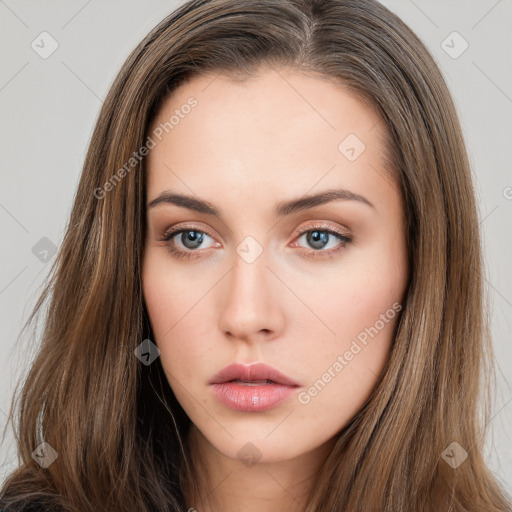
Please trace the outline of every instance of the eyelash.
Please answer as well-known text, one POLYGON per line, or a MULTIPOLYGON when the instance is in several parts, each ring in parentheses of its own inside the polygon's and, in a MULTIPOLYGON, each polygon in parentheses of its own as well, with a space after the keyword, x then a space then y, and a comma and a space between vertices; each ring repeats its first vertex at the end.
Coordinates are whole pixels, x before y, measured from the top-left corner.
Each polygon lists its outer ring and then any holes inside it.
MULTIPOLYGON (((334 230, 323 225, 315 225, 301 232, 296 236, 299 238, 308 233, 317 231, 329 234, 339 238, 342 243, 336 248, 325 251, 321 250, 310 250, 313 259, 329 259, 333 257, 347 245, 353 241, 353 238, 336 230, 334 230)), ((192 231, 206 235, 213 238, 208 232, 191 227, 180 227, 166 232, 160 241, 166 243, 168 249, 174 257, 192 259, 200 256, 199 254, 200 250, 186 250, 186 251, 177 249, 172 242, 173 237, 185 232, 192 231)))

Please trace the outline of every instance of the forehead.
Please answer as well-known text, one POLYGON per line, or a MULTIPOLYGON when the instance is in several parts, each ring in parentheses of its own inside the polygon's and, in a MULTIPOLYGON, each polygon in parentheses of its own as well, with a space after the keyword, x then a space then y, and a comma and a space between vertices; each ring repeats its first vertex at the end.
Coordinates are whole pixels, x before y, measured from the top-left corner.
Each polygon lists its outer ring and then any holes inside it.
MULTIPOLYGON (((247 132, 276 135, 284 129, 297 135, 311 136, 312 132, 323 131, 341 132, 348 126, 361 133, 379 123, 378 115, 342 84, 302 72, 288 69, 261 68, 258 72, 243 79, 234 79, 221 73, 195 76, 177 88, 163 101, 151 126, 152 130, 165 123, 176 113, 179 117, 172 121, 172 134, 183 132, 183 124, 195 128, 199 122, 204 132, 216 137, 226 132, 234 132, 238 127, 245 130, 238 136, 243 137, 247 132), (192 101, 197 104, 191 108, 187 105, 192 101), (178 124, 182 125, 181 130, 177 130, 178 124), (297 127, 298 121, 305 121, 297 127)), ((293 142, 288 137, 281 141, 293 142)))
POLYGON ((171 187, 206 196, 209 190, 226 185, 235 195, 255 192, 255 187, 263 186, 289 190, 289 195, 304 194, 322 179, 323 188, 339 185, 361 187, 375 185, 375 172, 385 175, 382 165, 386 130, 379 117, 371 108, 340 84, 292 70, 263 68, 245 80, 234 80, 222 74, 196 76, 176 89, 161 105, 148 133, 156 144, 147 157, 149 195, 171 187))

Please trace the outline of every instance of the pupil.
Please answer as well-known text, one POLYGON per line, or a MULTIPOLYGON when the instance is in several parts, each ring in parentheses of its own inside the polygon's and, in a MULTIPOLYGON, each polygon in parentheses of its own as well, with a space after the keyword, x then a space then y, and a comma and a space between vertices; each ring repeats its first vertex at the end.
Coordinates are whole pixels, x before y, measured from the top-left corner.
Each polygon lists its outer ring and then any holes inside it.
POLYGON ((328 238, 329 235, 327 233, 320 231, 311 231, 308 237, 308 243, 309 243, 315 248, 322 248, 327 244, 328 238))
POLYGON ((186 247, 191 249, 196 248, 201 245, 203 237, 203 234, 195 231, 187 231, 182 234, 182 241, 183 243, 186 247), (183 240, 183 235, 187 235, 186 236, 183 240))

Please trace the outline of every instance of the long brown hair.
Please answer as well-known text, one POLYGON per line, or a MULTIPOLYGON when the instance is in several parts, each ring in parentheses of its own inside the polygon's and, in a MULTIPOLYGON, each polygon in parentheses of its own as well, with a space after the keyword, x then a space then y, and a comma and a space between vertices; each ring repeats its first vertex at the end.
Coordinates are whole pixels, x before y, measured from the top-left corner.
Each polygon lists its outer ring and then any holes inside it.
POLYGON ((159 23, 132 52, 116 78, 104 102, 92 136, 65 236, 43 291, 26 325, 47 306, 41 346, 9 413, 19 450, 19 466, 3 485, 1 505, 15 511, 25 502, 39 500, 48 510, 93 511, 186 511, 184 490, 195 482, 184 437, 190 422, 169 388, 159 360, 146 367, 133 353, 138 344, 152 336, 141 287, 141 266, 145 235, 145 159, 133 156, 148 142, 148 128, 164 98, 191 76, 224 72, 233 77, 249 77, 259 66, 288 66, 341 83, 378 111, 389 132, 390 165, 403 193, 411 275, 389 360, 371 397, 339 435, 337 442, 321 469, 304 510, 309 512, 344 511, 398 512, 421 511, 511 511, 510 501, 483 460, 483 442, 488 421, 493 357, 482 273, 483 269, 477 213, 469 164, 456 112, 443 77, 424 45, 397 16, 373 0, 190 0, 159 23), (44 469, 31 455, 43 440, 59 454, 56 460, 44 469), (467 459, 455 468, 443 454, 453 455, 467 452, 467 459))

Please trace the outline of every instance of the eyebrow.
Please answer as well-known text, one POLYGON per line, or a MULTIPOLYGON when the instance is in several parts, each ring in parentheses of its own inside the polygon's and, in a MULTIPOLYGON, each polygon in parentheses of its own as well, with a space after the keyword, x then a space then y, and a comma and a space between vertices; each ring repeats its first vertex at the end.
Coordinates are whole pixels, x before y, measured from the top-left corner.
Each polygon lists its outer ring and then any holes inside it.
MULTIPOLYGON (((375 209, 375 207, 369 200, 363 196, 344 189, 330 189, 319 193, 291 200, 283 201, 277 204, 274 213, 276 217, 283 217, 324 204, 337 200, 347 200, 356 201, 375 209)), ((206 201, 185 195, 164 191, 157 197, 147 204, 151 208, 161 204, 172 204, 186 208, 195 211, 199 213, 211 215, 223 219, 220 211, 213 205, 206 201)))

